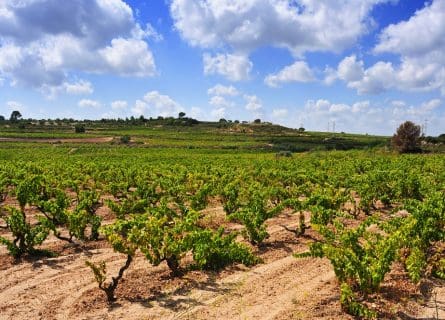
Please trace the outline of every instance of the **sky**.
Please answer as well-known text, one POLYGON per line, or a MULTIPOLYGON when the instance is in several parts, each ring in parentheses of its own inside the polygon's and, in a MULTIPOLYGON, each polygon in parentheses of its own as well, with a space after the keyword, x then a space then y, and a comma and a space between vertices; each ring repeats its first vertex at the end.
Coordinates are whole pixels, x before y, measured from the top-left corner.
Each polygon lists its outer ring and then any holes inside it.
POLYGON ((97 119, 108 118, 175 116, 180 112, 200 120, 226 119, 252 121, 257 118, 295 128, 303 127, 307 130, 347 132, 391 135, 402 122, 410 120, 422 126, 426 135, 445 134, 445 0, 420 1, 414 0, 137 0, 0 0, 0 115, 8 117, 13 110, 19 110, 24 118, 44 119, 49 118, 97 119))

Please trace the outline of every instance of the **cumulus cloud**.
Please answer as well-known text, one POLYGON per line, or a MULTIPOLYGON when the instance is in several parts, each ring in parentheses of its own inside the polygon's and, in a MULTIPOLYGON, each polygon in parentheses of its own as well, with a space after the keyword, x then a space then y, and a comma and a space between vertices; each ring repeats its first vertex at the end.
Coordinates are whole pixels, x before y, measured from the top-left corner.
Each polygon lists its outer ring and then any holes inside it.
POLYGON ((139 99, 135 101, 135 105, 134 106, 131 110, 134 115, 138 116, 142 115, 146 115, 149 111, 149 107, 147 103, 144 101, 139 99))
POLYGON ((245 109, 252 112, 259 112, 262 108, 263 106, 261 100, 255 95, 245 95, 243 96, 246 102, 245 109))
POLYGON ((167 95, 160 94, 158 91, 151 91, 146 93, 142 99, 137 99, 134 106, 132 109, 133 114, 140 116, 141 115, 148 115, 146 114, 165 116, 163 117, 172 116, 177 116, 179 112, 184 110, 180 104, 167 95))
POLYGON ((112 110, 125 110, 128 106, 128 102, 123 100, 116 100, 111 103, 111 106, 112 110))
POLYGON ((218 84, 213 87, 208 89, 207 93, 209 94, 207 95, 220 96, 236 96, 240 94, 238 90, 233 86, 226 86, 219 84, 218 84))
MULTIPOLYGON (((404 121, 409 120, 417 123, 422 122, 426 119, 431 119, 431 122, 438 118, 437 110, 444 103, 439 99, 434 99, 426 101, 418 105, 412 105, 400 100, 395 100, 385 107, 379 104, 374 104, 368 100, 358 101, 352 104, 340 103, 334 103, 324 99, 308 100, 303 111, 297 114, 297 122, 304 123, 305 127, 315 130, 326 130, 328 125, 331 131, 335 122, 336 131, 355 132, 367 132, 387 135, 393 133, 398 126, 404 121)), ((441 126, 437 123, 435 130, 441 126)))
POLYGON ((88 99, 83 99, 78 102, 78 106, 82 108, 92 108, 97 109, 102 107, 102 105, 99 101, 88 99))
POLYGON ((80 81, 72 83, 66 82, 63 84, 63 86, 67 94, 83 95, 92 94, 94 90, 92 85, 90 81, 81 80, 80 81))
POLYGON ((218 108, 224 108, 233 107, 234 105, 234 103, 225 99, 224 97, 220 96, 214 96, 210 98, 209 104, 212 106, 218 108))
POLYGON ((405 91, 429 91, 440 88, 445 86, 445 67, 426 62, 422 64, 419 60, 404 59, 400 65, 396 66, 389 62, 379 61, 365 70, 363 61, 357 61, 355 56, 350 56, 343 59, 339 64, 335 74, 328 73, 329 79, 325 78, 325 82, 329 84, 335 79, 340 79, 346 82, 347 86, 350 88, 356 89, 359 94, 378 94, 391 89, 395 89, 405 91))
POLYGON ((343 59, 339 64, 338 67, 338 77, 343 80, 348 82, 352 82, 361 80, 364 76, 363 63, 363 61, 357 61, 356 57, 357 56, 353 55, 343 59))
POLYGON ((310 82, 315 80, 315 78, 312 71, 309 67, 306 62, 302 61, 297 61, 291 65, 284 68, 276 74, 270 74, 266 77, 264 81, 268 86, 275 87, 280 86, 278 85, 282 83, 293 82, 310 82))
POLYGON ((331 84, 337 79, 345 81, 348 87, 356 89, 359 94, 377 94, 392 89, 404 91, 427 91, 440 90, 443 95, 445 94, 445 0, 434 0, 405 21, 390 25, 381 32, 378 42, 373 51, 377 54, 384 53, 392 53, 400 56, 400 63, 379 61, 365 69, 363 61, 352 55, 344 58, 335 69, 326 67, 324 83, 331 84))
POLYGON ((207 53, 203 55, 204 73, 206 75, 218 74, 223 76, 229 80, 236 81, 247 80, 251 71, 253 65, 246 55, 224 54, 218 54, 213 56, 207 53))
POLYGON ((299 1, 287 0, 213 0, 209 1, 191 0, 172 0, 170 9, 176 28, 184 39, 194 46, 199 46, 205 48, 228 46, 236 51, 249 52, 261 46, 272 46, 288 48, 294 55, 298 56, 308 51, 333 51, 338 52, 354 44, 358 37, 367 32, 370 28, 372 21, 369 14, 375 4, 391 0, 361 0, 337 1, 303 0, 299 1))
POLYGON ((444 62, 445 60, 444 52, 445 46, 445 0, 434 0, 431 4, 416 12, 409 20, 390 25, 383 30, 379 38, 379 42, 375 48, 375 53, 386 52, 398 53, 404 56, 415 57, 429 56, 431 55, 435 56, 444 62), (436 56, 434 53, 442 53, 436 56))
MULTIPOLYGON (((123 76, 153 76, 156 69, 152 54, 144 40, 154 33, 148 25, 144 28, 137 22, 130 7, 123 0, 82 0, 74 1, 40 0, 21 1, 7 0, 0 3, 0 76, 9 80, 12 85, 20 85, 40 89, 63 86, 70 74, 77 72, 100 73, 107 73, 123 76)), ((72 92, 79 89, 68 87, 72 92)), ((87 91, 85 86, 81 91, 87 91)))

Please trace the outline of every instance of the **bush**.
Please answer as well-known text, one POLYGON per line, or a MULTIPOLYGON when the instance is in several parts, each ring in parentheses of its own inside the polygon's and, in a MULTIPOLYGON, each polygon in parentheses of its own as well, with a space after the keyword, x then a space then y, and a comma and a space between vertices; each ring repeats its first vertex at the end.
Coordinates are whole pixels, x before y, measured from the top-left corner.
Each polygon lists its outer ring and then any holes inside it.
POLYGON ((392 138, 392 144, 394 148, 400 153, 411 153, 420 151, 420 135, 421 129, 419 125, 415 125, 412 121, 407 121, 402 124, 398 127, 396 134, 392 138))
POLYGON ((78 125, 75 125, 74 130, 75 128, 75 133, 85 133, 86 130, 84 125, 80 124, 76 124, 78 125))
POLYGON ((120 141, 121 143, 126 144, 130 143, 131 137, 128 135, 123 135, 125 136, 121 136, 120 141))
POLYGON ((193 258, 198 268, 212 270, 218 270, 232 263, 241 263, 247 266, 253 265, 261 261, 256 257, 246 245, 235 242, 236 234, 233 233, 223 236, 224 230, 225 229, 221 228, 216 232, 209 230, 201 230, 194 233, 192 237, 192 244, 193 258))

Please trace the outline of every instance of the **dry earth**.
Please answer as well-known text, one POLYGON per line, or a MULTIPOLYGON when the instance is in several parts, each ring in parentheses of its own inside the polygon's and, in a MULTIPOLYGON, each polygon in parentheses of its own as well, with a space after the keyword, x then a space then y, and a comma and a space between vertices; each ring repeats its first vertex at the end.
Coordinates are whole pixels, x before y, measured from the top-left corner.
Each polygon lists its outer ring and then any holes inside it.
MULTIPOLYGON (((290 255, 294 252, 301 252, 307 250, 307 245, 315 235, 310 229, 305 237, 296 238, 294 234, 283 229, 281 225, 292 227, 298 226, 297 215, 283 214, 269 221, 268 227, 271 237, 256 252, 265 262, 250 268, 239 265, 231 267, 219 273, 198 271, 188 271, 182 277, 172 278, 166 265, 152 266, 141 256, 137 256, 134 263, 127 272, 117 290, 118 301, 111 306, 107 305, 104 294, 98 289, 91 272, 85 264, 86 259, 96 262, 106 260, 108 272, 111 276, 125 262, 125 257, 116 253, 103 241, 75 246, 66 244, 54 239, 47 241, 44 247, 60 254, 54 258, 29 259, 17 262, 8 256, 4 247, 0 247, 0 319, 203 319, 353 319, 340 309, 338 287, 332 268, 326 259, 296 259, 290 255)), ((440 319, 445 319, 445 295, 443 282, 430 285, 438 294, 421 299, 417 288, 408 288, 409 296, 401 297, 406 293, 397 291, 403 281, 403 276, 395 273, 389 276, 388 283, 383 289, 386 300, 378 302, 402 319, 435 319, 436 306, 440 319), (424 301, 423 306, 413 300, 424 301)), ((212 211, 215 216, 222 213, 222 208, 216 208, 212 211)), ((228 228, 238 228, 229 224, 228 228)))

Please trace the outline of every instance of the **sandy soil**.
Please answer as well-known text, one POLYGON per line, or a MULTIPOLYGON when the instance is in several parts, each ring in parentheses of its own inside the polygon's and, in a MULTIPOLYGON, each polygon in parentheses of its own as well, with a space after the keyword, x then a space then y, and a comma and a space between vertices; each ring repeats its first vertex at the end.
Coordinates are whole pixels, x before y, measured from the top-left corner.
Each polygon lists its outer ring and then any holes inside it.
MULTIPOLYGON (((51 238, 44 246, 59 254, 56 258, 27 259, 17 262, 8 256, 4 247, 0 247, 0 319, 185 319, 353 319, 340 309, 338 287, 333 270, 328 261, 323 259, 296 259, 290 254, 307 250, 308 244, 315 235, 309 229, 306 236, 297 238, 290 232, 283 229, 282 225, 292 228, 298 225, 298 215, 284 214, 269 221, 268 227, 271 237, 255 252, 265 260, 262 264, 249 268, 237 264, 220 272, 188 271, 181 277, 172 278, 166 265, 151 266, 143 256, 138 255, 116 291, 118 301, 110 306, 106 302, 105 295, 98 289, 90 270, 85 264, 86 259, 95 262, 106 260, 109 275, 114 275, 125 260, 124 256, 113 252, 105 241, 101 241, 73 246, 51 238)), ((395 289, 400 283, 399 274, 390 275, 389 283, 384 289, 391 308, 396 308, 399 319, 430 319, 434 319, 437 305, 440 319, 445 319, 445 293, 443 283, 435 283, 429 287, 437 291, 437 296, 422 301, 424 306, 413 302, 419 295, 402 299, 395 289)), ((213 211, 216 216, 223 212, 220 208, 213 211)))

